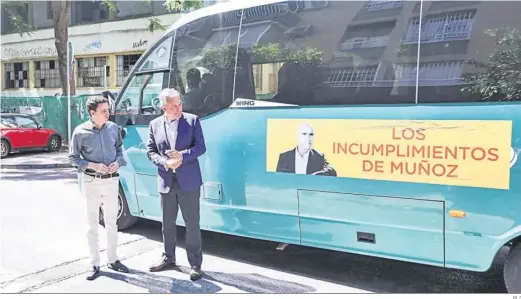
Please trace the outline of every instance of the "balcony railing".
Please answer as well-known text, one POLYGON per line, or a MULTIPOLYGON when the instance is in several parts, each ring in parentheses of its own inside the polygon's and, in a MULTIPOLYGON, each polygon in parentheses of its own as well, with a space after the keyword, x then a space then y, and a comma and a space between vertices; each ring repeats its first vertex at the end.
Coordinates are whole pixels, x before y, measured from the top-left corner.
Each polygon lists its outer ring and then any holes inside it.
POLYGON ((383 36, 381 37, 358 38, 352 38, 346 41, 339 45, 339 49, 345 51, 354 50, 352 49, 368 48, 385 47, 387 46, 389 41, 389 37, 387 36, 383 36))
POLYGON ((376 73, 377 67, 370 67, 368 68, 356 68, 358 69, 349 68, 337 70, 333 70, 330 75, 328 79, 325 83, 330 85, 330 87, 351 87, 366 86, 370 86, 374 80, 376 73))
POLYGON ((364 6, 361 11, 375 11, 391 9, 403 7, 404 3, 404 1, 368 1, 364 6))
MULTIPOLYGON (((323 83, 328 85, 333 88, 360 87, 387 87, 416 86, 416 81, 417 69, 416 64, 398 64, 394 66, 394 79, 378 80, 376 78, 377 67, 360 68, 356 69, 348 68, 341 70, 332 70, 328 80, 323 83)), ((419 86, 448 86, 464 84, 461 77, 463 61, 444 61, 442 62, 436 62, 420 64, 420 72, 418 78, 418 82, 419 86)))
MULTIPOLYGON (((429 17, 422 19, 421 42, 434 42, 458 40, 465 40, 470 38, 474 16, 474 12, 463 12, 446 15, 429 17)), ((418 43, 419 19, 415 18, 410 22, 404 43, 418 43)))
MULTIPOLYGON (((453 85, 461 83, 461 80, 463 61, 444 61, 442 62, 421 63, 418 78, 418 84, 421 86, 434 86, 453 85)), ((395 79, 398 85, 416 85, 417 69, 416 64, 398 64, 394 66, 395 79)))

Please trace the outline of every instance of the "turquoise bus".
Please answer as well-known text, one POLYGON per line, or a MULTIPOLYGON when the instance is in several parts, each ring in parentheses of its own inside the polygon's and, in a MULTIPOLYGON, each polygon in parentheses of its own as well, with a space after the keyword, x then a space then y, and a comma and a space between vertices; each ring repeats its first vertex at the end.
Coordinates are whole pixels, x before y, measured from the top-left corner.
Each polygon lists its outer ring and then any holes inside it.
MULTIPOLYGON (((289 244, 315 247, 377 257, 479 272, 487 271, 501 248, 508 247, 510 251, 503 272, 508 292, 521 292, 521 282, 517 274, 521 266, 521 165, 517 160, 521 147, 521 18, 521 1, 320 1, 232 0, 188 13, 171 26, 160 39, 150 46, 133 68, 117 97, 113 118, 124 130, 124 153, 129 165, 121 170, 119 230, 130 228, 139 218, 161 221, 161 209, 157 189, 156 168, 146 157, 148 122, 162 114, 156 97, 162 88, 175 88, 183 95, 184 111, 200 116, 208 151, 199 159, 204 181, 201 194, 201 226, 204 230, 289 244)), ((180 215, 177 224, 184 225, 180 215)))

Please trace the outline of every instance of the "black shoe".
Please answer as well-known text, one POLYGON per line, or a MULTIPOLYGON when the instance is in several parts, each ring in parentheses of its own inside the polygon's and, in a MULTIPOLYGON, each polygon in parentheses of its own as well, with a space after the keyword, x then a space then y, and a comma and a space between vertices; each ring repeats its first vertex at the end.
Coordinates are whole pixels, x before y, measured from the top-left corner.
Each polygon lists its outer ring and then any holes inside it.
POLYGON ((129 269, 118 260, 116 262, 108 264, 108 268, 112 269, 112 270, 125 273, 129 273, 129 269))
POLYGON ((192 267, 189 274, 190 274, 190 279, 193 281, 200 279, 202 276, 202 271, 200 267, 195 266, 193 267, 192 267))
POLYGON ((87 275, 86 278, 88 280, 93 280, 100 276, 100 267, 98 266, 93 266, 92 269, 89 270, 86 275, 87 275))
POLYGON ((149 271, 152 272, 162 271, 167 269, 175 267, 176 265, 175 261, 174 261, 171 259, 170 259, 163 254, 163 255, 160 261, 157 263, 149 267, 149 271))

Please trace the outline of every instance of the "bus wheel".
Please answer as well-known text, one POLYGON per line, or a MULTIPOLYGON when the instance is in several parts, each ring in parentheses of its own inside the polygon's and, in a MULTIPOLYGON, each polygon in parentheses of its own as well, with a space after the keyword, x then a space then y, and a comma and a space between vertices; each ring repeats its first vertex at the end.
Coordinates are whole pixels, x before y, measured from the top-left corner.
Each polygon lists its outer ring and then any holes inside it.
POLYGON ((507 259, 504 266, 504 280, 506 288, 509 293, 521 293, 521 243, 515 243, 511 248, 507 259))
MULTIPOLYGON (((138 218, 131 215, 129 210, 127 201, 123 190, 120 185, 119 189, 118 200, 118 206, 117 223, 118 231, 126 230, 131 227, 137 222, 138 218)), ((103 204, 100 206, 99 217, 99 224, 104 227, 105 225, 104 221, 103 204)))

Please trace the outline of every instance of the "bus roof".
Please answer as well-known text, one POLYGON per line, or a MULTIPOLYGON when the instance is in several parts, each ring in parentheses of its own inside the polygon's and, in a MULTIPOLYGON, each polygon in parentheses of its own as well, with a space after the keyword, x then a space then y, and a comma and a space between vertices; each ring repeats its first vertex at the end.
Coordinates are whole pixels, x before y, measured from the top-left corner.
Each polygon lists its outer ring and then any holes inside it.
POLYGON ((226 12, 236 10, 279 2, 283 2, 285 0, 229 0, 229 1, 216 4, 199 9, 184 15, 178 20, 172 24, 165 34, 165 35, 170 33, 176 29, 184 25, 201 18, 212 15, 226 12))

